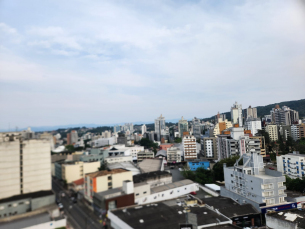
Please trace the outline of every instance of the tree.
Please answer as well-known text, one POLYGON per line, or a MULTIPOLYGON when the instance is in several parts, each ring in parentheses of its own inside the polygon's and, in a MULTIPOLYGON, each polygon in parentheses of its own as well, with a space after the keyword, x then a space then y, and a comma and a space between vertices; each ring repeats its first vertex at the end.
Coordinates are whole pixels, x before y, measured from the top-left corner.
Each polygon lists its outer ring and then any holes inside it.
POLYGON ((175 143, 181 143, 182 141, 182 139, 178 137, 177 136, 174 140, 175 143))
POLYGON ((189 179, 193 181, 203 185, 209 183, 213 183, 213 178, 212 171, 204 169, 205 168, 201 167, 196 170, 197 171, 185 170, 181 172, 185 179, 189 179))
POLYGON ((72 152, 70 151, 75 151, 75 149, 73 145, 66 145, 65 148, 66 150, 72 152))
POLYGON ((105 170, 109 169, 107 167, 107 162, 104 160, 101 164, 100 168, 99 166, 99 171, 105 170))
MULTIPOLYGON (((236 156, 234 157, 223 159, 216 163, 213 168, 213 172, 214 180, 217 181, 223 181, 224 179, 223 165, 225 162, 227 167, 234 166, 234 165, 239 158, 240 157, 236 156)), ((239 165, 241 165, 243 164, 243 160, 241 159, 239 163, 239 165)))
POLYGON ((152 148, 155 154, 157 152, 158 144, 153 142, 153 141, 150 140, 146 138, 142 138, 139 143, 140 143, 141 146, 144 146, 145 150, 146 149, 152 148))

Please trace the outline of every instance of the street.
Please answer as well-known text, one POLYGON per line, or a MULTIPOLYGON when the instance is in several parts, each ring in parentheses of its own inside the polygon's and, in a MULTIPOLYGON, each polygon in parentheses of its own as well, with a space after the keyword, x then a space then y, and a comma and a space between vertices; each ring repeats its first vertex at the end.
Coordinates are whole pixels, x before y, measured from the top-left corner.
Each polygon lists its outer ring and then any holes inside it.
POLYGON ((64 190, 60 183, 58 181, 53 179, 52 182, 52 186, 53 190, 56 194, 57 197, 59 197, 59 193, 65 192, 65 196, 59 198, 60 202, 63 204, 64 208, 64 213, 67 217, 67 219, 71 226, 75 229, 101 229, 102 227, 97 216, 90 210, 82 203, 72 203, 71 202, 69 198, 68 191, 64 190))

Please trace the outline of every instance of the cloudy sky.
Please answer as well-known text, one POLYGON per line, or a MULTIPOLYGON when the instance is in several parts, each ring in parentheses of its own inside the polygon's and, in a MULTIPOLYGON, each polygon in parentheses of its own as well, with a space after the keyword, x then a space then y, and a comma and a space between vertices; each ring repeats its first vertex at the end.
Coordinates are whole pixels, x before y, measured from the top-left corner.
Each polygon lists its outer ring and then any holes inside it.
POLYGON ((211 116, 219 112, 227 112, 235 101, 242 103, 243 107, 263 105, 283 101, 301 99, 305 97, 305 7, 304 0, 261 0, 249 1, 227 0, 219 1, 211 0, 193 1, 177 0, 150 1, 102 0, 0 0, 0 129, 17 126, 21 128, 28 126, 45 126, 87 123, 105 124, 110 123, 144 121, 152 121, 162 113, 166 119, 175 119, 183 116, 189 119, 195 116, 202 118, 211 116))

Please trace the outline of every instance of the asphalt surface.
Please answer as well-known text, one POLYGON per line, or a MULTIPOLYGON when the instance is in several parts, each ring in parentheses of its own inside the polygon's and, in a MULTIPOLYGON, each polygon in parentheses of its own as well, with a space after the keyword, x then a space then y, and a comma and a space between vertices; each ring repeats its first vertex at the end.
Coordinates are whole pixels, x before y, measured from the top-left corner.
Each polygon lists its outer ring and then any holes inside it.
POLYGON ((78 200, 78 203, 71 203, 68 193, 61 185, 58 181, 53 179, 52 182, 52 188, 55 193, 56 193, 56 197, 59 197, 59 193, 65 192, 65 197, 60 197, 60 203, 62 203, 64 207, 64 213, 67 217, 67 219, 70 225, 75 229, 100 229, 104 227, 100 224, 98 217, 94 214, 94 213, 81 203, 78 200))

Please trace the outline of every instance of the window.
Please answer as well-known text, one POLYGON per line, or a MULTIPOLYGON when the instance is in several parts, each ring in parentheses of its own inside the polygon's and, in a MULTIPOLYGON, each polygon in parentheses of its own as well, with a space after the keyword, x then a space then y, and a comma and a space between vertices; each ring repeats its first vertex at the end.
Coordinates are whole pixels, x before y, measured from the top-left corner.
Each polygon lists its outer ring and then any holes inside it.
POLYGON ((142 193, 144 194, 148 193, 146 192, 146 191, 142 193))
POLYGON ((249 175, 251 175, 251 170, 248 170, 247 173, 249 175))
POLYGON ((139 196, 139 193, 137 193, 136 196, 139 196))
POLYGON ((112 182, 108 182, 108 186, 112 186, 112 182))
POLYGON ((108 180, 112 180, 112 176, 108 176, 108 180))
POLYGON ((279 200, 280 203, 285 202, 285 197, 280 197, 279 200))
POLYGON ((278 187, 283 187, 284 186, 283 182, 278 182, 278 187))

